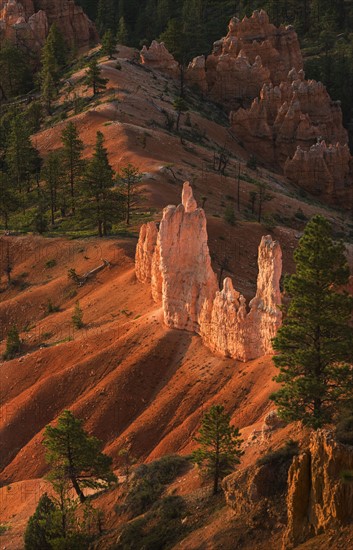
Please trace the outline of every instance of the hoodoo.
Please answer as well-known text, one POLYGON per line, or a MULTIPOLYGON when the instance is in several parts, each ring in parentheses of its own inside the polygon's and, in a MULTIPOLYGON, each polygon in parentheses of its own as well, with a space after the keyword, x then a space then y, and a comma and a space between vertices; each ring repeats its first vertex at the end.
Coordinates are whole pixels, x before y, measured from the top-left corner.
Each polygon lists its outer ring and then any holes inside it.
POLYGON ((245 298, 234 289, 230 278, 225 278, 222 291, 218 290, 216 276, 212 268, 207 240, 206 217, 203 208, 198 208, 189 183, 185 182, 183 187, 182 202, 179 206, 169 206, 164 209, 161 223, 158 231, 153 221, 142 226, 136 253, 136 276, 140 282, 151 284, 153 298, 157 301, 161 300, 165 324, 171 328, 183 329, 200 334, 206 346, 217 353, 244 361, 250 360, 272 352, 271 341, 281 323, 281 313, 279 307, 281 300, 279 283, 282 269, 281 247, 269 236, 263 237, 259 247, 258 260, 259 270, 256 296, 250 301, 248 310, 245 298))

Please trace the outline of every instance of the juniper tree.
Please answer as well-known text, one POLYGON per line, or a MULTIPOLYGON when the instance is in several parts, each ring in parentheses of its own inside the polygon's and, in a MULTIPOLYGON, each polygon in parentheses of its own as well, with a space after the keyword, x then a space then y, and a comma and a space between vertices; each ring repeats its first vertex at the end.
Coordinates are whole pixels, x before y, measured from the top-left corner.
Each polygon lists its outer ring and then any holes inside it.
POLYGON ((294 255, 296 267, 295 273, 284 280, 284 288, 289 299, 289 305, 284 308, 284 321, 273 342, 274 348, 277 354, 274 358, 274 363, 280 370, 280 374, 274 379, 283 386, 271 396, 278 407, 280 416, 288 421, 301 420, 305 425, 317 428, 331 421, 339 407, 351 398, 353 390, 353 329, 350 323, 353 309, 353 297, 348 295, 342 288, 348 282, 349 272, 343 243, 334 241, 330 224, 323 216, 316 215, 307 225, 294 255))
POLYGON ((105 488, 117 480, 111 469, 112 458, 102 453, 103 442, 95 437, 89 435, 83 428, 83 421, 75 417, 71 411, 65 410, 59 417, 55 427, 50 425, 46 426, 43 443, 47 450, 46 459, 51 468, 48 478, 55 483, 66 481, 70 483, 82 503, 87 499, 83 492, 84 487, 94 489, 105 488))
POLYGON ((219 481, 226 475, 230 473, 235 465, 239 463, 242 455, 240 433, 238 428, 230 427, 230 415, 225 413, 223 405, 214 405, 204 415, 199 432, 199 436, 194 439, 201 446, 193 452, 193 461, 201 467, 209 475, 213 477, 213 494, 217 493, 219 489, 219 481))

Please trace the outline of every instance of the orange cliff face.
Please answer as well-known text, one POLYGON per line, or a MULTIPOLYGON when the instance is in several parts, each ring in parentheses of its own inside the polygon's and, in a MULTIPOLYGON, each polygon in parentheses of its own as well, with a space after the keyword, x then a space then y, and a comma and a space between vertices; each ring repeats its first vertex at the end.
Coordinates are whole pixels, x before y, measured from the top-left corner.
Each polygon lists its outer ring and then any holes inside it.
POLYGON ((161 300, 165 325, 169 327, 181 329, 200 334, 205 345, 213 351, 225 356, 245 361, 257 358, 272 352, 272 339, 276 334, 281 322, 281 313, 279 309, 281 298, 279 285, 282 268, 282 256, 280 246, 269 236, 263 237, 259 249, 258 260, 259 270, 256 295, 249 305, 249 312, 244 297, 233 288, 232 282, 228 277, 224 281, 222 290, 218 290, 216 276, 212 269, 207 240, 206 218, 203 209, 197 207, 190 185, 186 181, 183 188, 182 205, 165 207, 158 233, 154 222, 142 226, 136 252, 135 267, 137 277, 142 283, 151 282, 152 294, 156 301, 161 300))
MULTIPOLYGON (((291 26, 276 27, 270 23, 266 11, 254 11, 250 18, 245 17, 241 22, 234 17, 230 22, 227 36, 215 42, 212 54, 207 57, 201 56, 193 59, 186 71, 185 79, 189 86, 196 86, 209 98, 224 105, 230 112, 230 123, 233 134, 249 153, 266 165, 281 171, 294 183, 328 202, 338 203, 344 207, 351 207, 353 184, 352 158, 348 148, 348 135, 343 125, 340 103, 332 100, 323 83, 305 79, 302 56, 297 35, 291 26), (304 169, 298 169, 298 159, 304 160, 304 169)), ((148 51, 145 47, 140 57, 145 64, 172 74, 170 54, 163 45, 163 57, 154 55, 160 45, 154 42, 148 51)))
POLYGON ((30 0, 25 0, 21 2, 0 0, 0 33, 1 41, 10 40, 22 45, 32 51, 38 51, 43 45, 51 24, 55 23, 63 34, 70 47, 85 48, 98 41, 98 36, 94 25, 85 14, 81 7, 77 6, 73 0, 39 0, 34 3, 30 0))

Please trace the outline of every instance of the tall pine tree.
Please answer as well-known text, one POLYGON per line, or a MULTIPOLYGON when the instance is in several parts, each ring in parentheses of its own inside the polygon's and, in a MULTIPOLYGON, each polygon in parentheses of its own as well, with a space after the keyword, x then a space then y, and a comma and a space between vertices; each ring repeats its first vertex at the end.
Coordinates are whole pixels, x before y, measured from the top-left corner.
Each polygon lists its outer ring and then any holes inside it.
POLYGON ((294 255, 297 272, 285 280, 284 287, 290 301, 284 312, 284 321, 274 341, 274 349, 278 352, 274 359, 275 364, 281 371, 275 380, 283 385, 281 389, 272 395, 282 417, 288 421, 300 420, 306 425, 317 429, 326 423, 331 422, 339 406, 352 396, 353 388, 353 329, 350 323, 353 309, 353 298, 341 289, 348 282, 349 272, 343 243, 333 241, 330 223, 323 217, 318 214, 308 223, 294 255))

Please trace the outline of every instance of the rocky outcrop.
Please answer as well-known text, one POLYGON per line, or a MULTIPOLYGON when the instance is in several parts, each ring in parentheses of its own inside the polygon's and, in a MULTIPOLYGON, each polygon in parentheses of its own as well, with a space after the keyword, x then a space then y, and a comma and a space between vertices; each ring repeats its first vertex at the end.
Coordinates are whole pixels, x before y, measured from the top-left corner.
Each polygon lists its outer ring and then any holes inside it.
POLYGON ((142 226, 136 252, 136 276, 142 282, 151 282, 153 299, 162 301, 165 324, 170 327, 186 330, 200 334, 205 344, 213 351, 223 355, 246 361, 272 352, 271 340, 275 336, 281 321, 281 313, 278 306, 281 302, 279 284, 282 263, 280 245, 269 236, 262 238, 258 255, 259 271, 256 297, 250 302, 248 311, 245 298, 233 288, 232 281, 226 277, 222 291, 218 290, 216 275, 212 269, 207 240, 206 218, 203 209, 197 207, 190 185, 187 181, 183 186, 182 203, 178 206, 168 206, 164 210, 157 237, 157 230, 153 223, 142 226))
POLYGON ((80 7, 75 4, 73 0, 38 0, 34 2, 30 0, 23 0, 19 3, 15 0, 0 0, 0 33, 1 41, 8 40, 13 41, 22 47, 34 51, 39 51, 43 45, 51 24, 56 24, 70 47, 85 48, 98 41, 98 36, 94 26, 80 7))
POLYGON ((350 165, 351 157, 347 143, 344 145, 337 144, 327 146, 324 140, 310 147, 310 150, 305 150, 298 146, 293 158, 288 158, 285 163, 284 168, 284 173, 288 179, 314 194, 320 195, 329 199, 335 197, 339 198, 345 191, 346 187, 350 180, 350 165))
POLYGON ((177 76, 179 70, 178 65, 174 58, 169 52, 165 46, 163 42, 160 43, 155 40, 153 40, 150 47, 143 46, 143 48, 140 54, 141 63, 147 67, 153 69, 157 69, 165 72, 173 76, 177 76))
POLYGON ((303 150, 307 150, 319 140, 324 140, 328 143, 338 143, 344 146, 348 141, 348 135, 342 124, 342 116, 339 104, 331 100, 324 85, 315 81, 306 81, 303 72, 290 71, 287 80, 279 86, 264 84, 259 97, 255 99, 249 109, 240 109, 230 115, 231 125, 235 135, 242 141, 244 145, 260 159, 265 162, 275 164, 283 168, 287 159, 293 157, 298 146, 303 150))
POLYGON ((320 430, 312 434, 309 449, 294 459, 288 475, 288 490, 287 501, 288 525, 283 544, 283 548, 292 548, 306 540, 309 536, 313 536, 330 529, 336 529, 352 521, 353 499, 353 484, 345 482, 342 476, 344 471, 353 470, 353 447, 341 444, 335 440, 333 434, 325 430, 320 430))
POLYGON ((227 36, 216 42, 211 55, 206 58, 205 69, 209 94, 211 98, 222 103, 231 108, 247 105, 253 99, 257 97, 264 83, 270 83, 277 85, 286 78, 288 73, 293 67, 297 70, 303 69, 303 62, 297 35, 292 27, 281 26, 277 28, 269 22, 269 18, 264 10, 254 12, 250 18, 245 17, 241 22, 236 17, 230 21, 227 36))
POLYGON ((223 289, 216 293, 209 320, 205 319, 201 326, 201 334, 206 345, 213 351, 231 357, 235 357, 244 361, 267 354, 272 352, 272 339, 276 334, 281 322, 281 313, 278 307, 281 302, 279 286, 282 266, 282 256, 279 244, 273 241, 271 237, 267 236, 262 238, 259 248, 258 259, 258 269, 257 294, 249 304, 250 311, 248 313, 245 298, 234 290, 232 282, 229 278, 224 279, 223 289))

